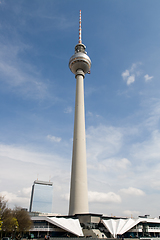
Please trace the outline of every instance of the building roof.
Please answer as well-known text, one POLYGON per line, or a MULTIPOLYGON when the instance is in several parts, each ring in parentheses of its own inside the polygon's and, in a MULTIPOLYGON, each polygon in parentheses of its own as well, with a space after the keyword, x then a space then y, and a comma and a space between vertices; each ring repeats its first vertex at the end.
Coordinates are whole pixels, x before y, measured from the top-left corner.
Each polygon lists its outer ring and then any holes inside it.
POLYGON ((32 217, 30 218, 34 221, 35 220, 44 220, 60 228, 77 236, 84 236, 82 230, 81 225, 80 227, 80 223, 78 219, 66 218, 68 219, 61 217, 63 218, 51 217, 42 216, 38 216, 36 217, 32 217))
POLYGON ((46 185, 53 186, 53 182, 48 181, 44 181, 36 180, 35 179, 34 184, 46 185))
POLYGON ((81 225, 80 227, 80 223, 78 219, 74 219, 68 218, 70 219, 62 218, 50 217, 49 219, 57 226, 61 228, 78 236, 84 236, 82 230, 81 225))
POLYGON ((160 225, 160 219, 154 218, 155 219, 145 218, 140 218, 136 219, 131 218, 127 219, 115 219, 117 220, 112 219, 106 220, 102 220, 102 222, 104 225, 113 236, 114 238, 118 235, 121 235, 128 231, 135 226, 141 222, 144 223, 159 223, 160 225))

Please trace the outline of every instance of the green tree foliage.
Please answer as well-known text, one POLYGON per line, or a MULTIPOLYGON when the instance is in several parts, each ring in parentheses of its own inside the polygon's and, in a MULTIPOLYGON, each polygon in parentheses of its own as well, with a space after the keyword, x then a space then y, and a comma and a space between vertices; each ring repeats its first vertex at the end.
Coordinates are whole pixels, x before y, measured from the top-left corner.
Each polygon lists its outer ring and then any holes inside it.
POLYGON ((27 211, 26 210, 19 208, 21 207, 16 207, 14 210, 14 215, 18 222, 19 227, 18 231, 19 229, 19 232, 25 232, 29 230, 31 228, 32 224, 30 217, 27 211))
POLYGON ((18 230, 19 226, 19 225, 18 221, 14 215, 14 213, 11 209, 7 207, 7 202, 4 197, 0 197, 0 201, 1 217, 2 224, 1 229, 3 234, 4 232, 4 235, 12 235, 13 231, 15 234, 16 230, 18 230))
POLYGON ((17 220, 14 216, 12 210, 8 208, 6 208, 3 213, 2 218, 3 223, 2 226, 2 231, 9 232, 11 232, 18 228, 19 225, 17 220))
POLYGON ((7 235, 15 237, 16 234, 20 233, 22 234, 30 229, 32 225, 32 223, 28 212, 24 210, 19 207, 15 207, 15 209, 11 210, 13 209, 8 208, 7 203, 8 202, 4 199, 5 198, 0 196, 0 222, 2 222, 1 227, 2 233, 1 231, 1 236, 4 235, 4 236, 7 235))

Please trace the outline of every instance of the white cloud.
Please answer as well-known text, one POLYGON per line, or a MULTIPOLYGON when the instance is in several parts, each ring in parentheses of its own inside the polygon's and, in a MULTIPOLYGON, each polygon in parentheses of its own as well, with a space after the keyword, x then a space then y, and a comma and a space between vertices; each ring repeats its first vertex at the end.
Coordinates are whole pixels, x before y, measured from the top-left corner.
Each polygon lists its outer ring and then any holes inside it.
POLYGON ((52 135, 47 135, 47 139, 48 139, 53 142, 60 142, 61 140, 61 138, 60 137, 50 136, 52 135))
POLYGON ((137 216, 136 217, 141 213, 138 211, 132 210, 134 211, 130 210, 126 210, 122 212, 124 213, 123 214, 129 217, 137 216))
POLYGON ((23 188, 21 192, 20 190, 19 193, 21 193, 23 196, 30 197, 31 193, 31 187, 27 187, 29 188, 23 188))
POLYGON ((137 188, 130 187, 127 189, 121 189, 120 192, 126 194, 136 196, 144 196, 145 194, 143 191, 137 188))
POLYGON ((149 101, 145 102, 145 106, 146 106, 149 117, 146 119, 145 120, 144 124, 147 129, 151 131, 158 130, 159 128, 160 112, 160 99, 156 98, 154 98, 149 101))
POLYGON ((140 63, 133 63, 130 70, 132 72, 134 72, 137 67, 139 64, 140 63))
MULTIPOLYGON (((111 203, 120 203, 121 201, 121 197, 113 192, 103 193, 104 192, 99 192, 89 191, 88 194, 88 198, 89 202, 93 202, 106 203, 106 202, 111 203)), ((69 201, 69 195, 70 197, 69 193, 65 194, 61 194, 61 198, 65 200, 69 201)))
POLYGON ((144 77, 146 82, 151 80, 153 77, 154 76, 149 76, 147 73, 144 77))
POLYGON ((93 113, 89 111, 87 112, 87 116, 92 117, 93 117, 93 113))
MULTIPOLYGON (((0 158, 3 159, 7 158, 13 161, 19 161, 28 163, 39 164, 43 165, 44 163, 48 165, 48 164, 53 163, 51 164, 55 166, 59 161, 59 163, 64 161, 65 163, 65 158, 62 157, 56 153, 55 154, 42 152, 41 149, 37 150, 38 149, 34 150, 32 147, 18 146, 14 145, 10 145, 0 144, 0 158)), ((4 162, 5 164, 5 161, 4 162)))
POLYGON ((0 189, 0 194, 5 195, 8 200, 9 207, 13 208, 15 204, 16 205, 27 208, 29 207, 30 196, 31 192, 31 187, 33 183, 37 178, 37 175, 39 180, 46 181, 51 180, 54 184, 54 204, 57 208, 53 211, 57 211, 56 209, 61 213, 65 214, 67 212, 68 204, 64 204, 60 194, 69 192, 69 188, 70 168, 69 164, 70 162, 62 158, 58 155, 50 154, 46 154, 42 152, 32 152, 28 150, 12 146, 1 145, 0 158, 1 165, 0 172, 0 182, 1 180, 0 189))
MULTIPOLYGON (((153 189, 160 190, 160 180, 154 179, 151 181, 151 186, 153 189)), ((157 174, 156 173, 156 175, 157 175, 157 174)))
MULTIPOLYGON (((160 173, 158 161, 160 155, 159 146, 160 141, 159 132, 154 130, 150 136, 147 131, 147 137, 145 141, 138 138, 139 143, 136 144, 132 139, 137 137, 137 131, 140 137, 142 128, 146 130, 146 125, 147 119, 145 114, 145 120, 138 125, 132 125, 119 128, 102 125, 95 127, 91 127, 87 129, 87 151, 89 167, 89 177, 91 176, 93 170, 96 175, 93 174, 94 182, 89 178, 90 183, 90 189, 92 189, 91 200, 91 205, 95 211, 99 212, 99 209, 106 208, 103 203, 107 202, 114 205, 119 198, 117 194, 113 195, 120 189, 123 188, 124 192, 119 192, 120 196, 124 194, 127 200, 130 200, 128 204, 124 205, 124 198, 121 204, 121 208, 117 207, 116 210, 111 205, 111 213, 118 214, 130 208, 129 204, 132 205, 132 213, 136 210, 141 212, 140 207, 143 203, 139 203, 139 206, 133 206, 132 193, 143 196, 143 193, 135 190, 146 189, 152 191, 159 188, 159 182, 156 183, 160 173), (156 153, 157 165, 154 156, 148 153, 156 153), (134 192, 129 186, 135 186, 134 192), (147 166, 147 162, 151 162, 151 165, 147 166), (138 171, 141 166, 141 170, 139 173, 138 171), (118 177, 121 173, 122 178, 118 177), (94 167, 96 171, 91 169, 94 167), (144 165, 141 164, 144 160, 144 165)), ((10 171, 6 165, 5 172, 1 170, 1 176, 5 177, 10 176, 11 182, 17 178, 17 182, 21 179, 28 178, 28 175, 33 177, 29 184, 23 182, 24 186, 21 187, 19 193, 18 190, 9 190, 6 183, 6 191, 15 195, 25 202, 25 198, 29 199, 29 194, 23 187, 27 188, 32 185, 37 176, 37 172, 40 173, 40 176, 44 176, 44 181, 51 174, 56 172, 56 176, 53 178, 55 187, 54 189, 57 200, 54 204, 60 213, 61 211, 60 201, 68 208, 67 202, 69 198, 69 169, 66 175, 66 177, 62 179, 66 170, 63 166, 65 162, 63 158, 60 165, 59 163, 60 155, 51 156, 51 155, 29 151, 21 147, 0 145, 0 156, 11 157, 11 167, 10 171), (18 161, 13 161, 13 158, 27 163, 24 168, 18 161), (44 167, 50 163, 48 168, 44 167), (19 170, 15 173, 16 168, 19 170), (30 161, 31 165, 27 165, 30 161), (26 191, 26 195, 22 193, 26 191), (37 162, 37 165, 32 164, 37 162), (25 168, 25 174, 23 171, 25 168), (62 170, 57 170, 58 168, 62 170), (66 202, 64 203, 64 198, 66 202)), ((149 112, 153 118, 156 116, 159 120, 159 104, 156 102, 153 109, 153 101, 150 107, 149 112)), ((2 189, 4 181, 1 184, 1 191, 5 189, 2 189)), ((69 165, 72 159, 68 159, 69 165)), ((22 202, 21 207, 26 205, 22 202)), ((146 202, 149 201, 146 195, 146 202)), ((14 195, 13 199, 17 199, 14 195)))
POLYGON ((89 202, 102 202, 100 203, 107 202, 120 203, 121 201, 121 199, 119 195, 118 195, 113 192, 104 193, 102 192, 95 192, 89 191, 88 195, 89 199, 89 202))
POLYGON ((0 195, 6 198, 4 199, 8 201, 8 205, 12 204, 12 205, 16 206, 20 206, 23 202, 23 206, 27 206, 28 208, 29 202, 29 197, 22 197, 14 193, 9 192, 5 191, 1 191, 3 192, 0 192, 0 195))
POLYGON ((93 165, 94 164, 90 165, 89 166, 90 169, 94 169, 104 172, 112 172, 126 170, 129 166, 130 168, 131 163, 128 159, 124 158, 119 160, 120 159, 113 158, 110 158, 100 161, 93 165))
POLYGON ((132 75, 128 77, 127 80, 127 85, 129 85, 134 82, 135 82, 135 75, 132 75))
POLYGON ((119 161, 117 161, 117 167, 120 169, 127 169, 127 167, 131 165, 131 162, 126 158, 124 158, 119 161))
POLYGON ((132 74, 131 76, 129 70, 127 70, 121 74, 124 80, 126 81, 127 85, 129 85, 133 83, 134 81, 135 83, 135 75, 132 74))
POLYGON ((129 77, 129 74, 130 76, 129 70, 124 70, 126 71, 121 74, 124 80, 128 77, 129 77))
POLYGON ((130 69, 126 69, 124 72, 123 71, 121 75, 124 81, 125 80, 127 84, 128 85, 129 85, 135 82, 135 78, 137 75, 137 77, 141 75, 141 71, 139 69, 138 71, 138 66, 142 64, 139 62, 137 63, 133 63, 130 69))
POLYGON ((0 74, 1 82, 2 82, 8 86, 8 89, 16 90, 16 93, 22 94, 26 96, 30 96, 30 97, 43 99, 44 97, 48 97, 49 95, 46 82, 42 78, 40 72, 33 65, 26 63, 23 59, 23 61, 19 58, 19 54, 20 54, 27 49, 31 48, 30 47, 22 43, 18 40, 18 44, 13 42, 14 43, 8 43, 4 44, 0 42, 0 47, 2 50, 0 53, 0 74), (8 59, 7 56, 11 56, 8 59))
POLYGON ((97 127, 89 127, 87 130, 86 139, 87 137, 87 153, 88 159, 91 159, 91 161, 101 159, 106 159, 112 155, 114 152, 114 154, 118 152, 123 142, 123 137, 120 129, 118 128, 110 127, 103 125, 101 125, 97 127))
POLYGON ((71 113, 72 111, 72 107, 67 107, 66 109, 65 107, 64 113, 71 113))
POLYGON ((42 164, 44 161, 45 158, 45 162, 50 161, 53 157, 52 155, 52 157, 46 154, 41 153, 32 151, 24 148, 20 146, 8 145, 0 144, 0 157, 7 157, 11 159, 19 160, 23 162, 29 162, 42 164))
POLYGON ((132 153, 134 158, 137 159, 141 159, 141 164, 143 160, 144 161, 146 165, 148 162, 148 164, 152 162, 152 163, 156 161, 158 162, 160 158, 160 132, 158 130, 154 130, 156 131, 151 132, 151 134, 150 138, 145 140, 145 141, 138 143, 134 144, 132 147, 132 153))

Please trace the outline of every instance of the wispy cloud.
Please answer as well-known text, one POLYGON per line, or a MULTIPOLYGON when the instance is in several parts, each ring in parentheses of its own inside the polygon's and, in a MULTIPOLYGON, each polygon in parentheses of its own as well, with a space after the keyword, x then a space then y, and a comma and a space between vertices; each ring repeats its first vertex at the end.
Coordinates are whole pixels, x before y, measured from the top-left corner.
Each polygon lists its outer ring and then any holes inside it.
POLYGON ((133 216, 138 216, 140 213, 140 211, 138 211, 132 210, 134 211, 130 210, 126 210, 122 212, 124 213, 123 214, 126 216, 132 217, 133 216))
POLYGON ((137 188, 130 187, 127 189, 121 189, 120 192, 122 193, 131 195, 136 196, 144 196, 145 194, 143 191, 137 188))
MULTIPOLYGON (((1 145, 0 151, 0 155, 1 169, 2 167, 0 182, 1 180, 1 190, 0 194, 4 196, 8 199, 9 206, 13 207, 17 205, 28 208, 29 207, 29 203, 31 191, 31 187, 34 180, 38 178, 45 181, 49 180, 49 179, 55 183, 54 191, 55 196, 54 199, 56 205, 56 209, 59 209, 59 212, 61 212, 60 208, 65 209, 67 208, 68 205, 62 207, 61 197, 60 197, 62 193, 69 193, 69 170, 68 161, 55 154, 48 154, 43 152, 31 151, 18 147, 1 145)), ((66 210, 62 210, 65 213, 66 210)))
POLYGON ((96 191, 97 187, 101 188, 102 193, 103 189, 107 189, 107 192, 118 192, 122 198, 122 207, 121 212, 136 214, 136 213, 140 214, 141 210, 133 201, 132 197, 135 196, 145 197, 145 201, 149 204, 150 198, 147 193, 148 191, 153 192, 159 189, 160 184, 158 180, 159 178, 160 170, 158 159, 160 159, 160 145, 159 122, 160 110, 159 99, 151 99, 141 105, 141 114, 144 113, 141 117, 141 121, 135 123, 131 117, 129 118, 130 122, 128 122, 127 126, 123 124, 118 128, 105 125, 101 125, 87 129, 87 153, 89 177, 92 178, 92 183, 90 179, 90 186, 93 191, 96 191), (132 203, 133 209, 128 208, 132 203), (128 200, 130 204, 125 203, 128 200), (124 212, 123 209, 127 209, 124 212))
POLYGON ((146 82, 150 81, 153 77, 154 76, 149 76, 147 73, 144 77, 146 82))
POLYGON ((154 98, 149 98, 147 101, 145 98, 141 104, 142 108, 141 112, 143 112, 143 120, 140 121, 141 126, 141 129, 146 129, 150 132, 157 130, 159 130, 159 126, 160 112, 160 99, 158 98, 152 97, 154 98))
POLYGON ((87 136, 86 134, 87 142, 87 150, 88 148, 87 154, 89 159, 96 160, 99 158, 105 158, 105 159, 112 155, 114 153, 118 152, 121 146, 123 141, 123 137, 121 131, 121 129, 112 127, 110 126, 101 125, 97 127, 89 127, 87 130, 87 136))
POLYGON ((122 76, 124 80, 129 77, 130 73, 129 74, 129 70, 125 70, 122 74, 122 76))
POLYGON ((131 163, 127 158, 124 158, 119 161, 117 161, 117 167, 120 169, 127 169, 129 165, 130 167, 131 163))
POLYGON ((89 202, 98 202, 102 203, 105 202, 120 203, 121 201, 121 197, 113 192, 104 193, 102 192, 95 192, 89 191, 88 195, 89 199, 89 202))
POLYGON ((160 190, 160 180, 156 179, 152 179, 151 186, 153 189, 160 190))
POLYGON ((47 135, 47 139, 48 139, 53 142, 60 142, 61 140, 61 138, 60 137, 50 136, 52 135, 47 135))
POLYGON ((56 159, 59 161, 63 160, 61 159, 63 158, 59 158, 59 156, 55 154, 54 158, 53 155, 42 153, 39 152, 41 151, 35 151, 31 148, 26 148, 25 146, 21 146, 11 145, 0 144, 0 157, 6 157, 12 159, 18 160, 23 162, 34 163, 42 164, 43 165, 45 158, 45 163, 53 162, 54 159, 56 159))
POLYGON ((141 159, 141 163, 144 160, 146 165, 148 161, 148 164, 154 161, 155 164, 155 161, 159 161, 160 157, 160 132, 158 130, 154 130, 156 131, 151 132, 150 138, 138 143, 134 144, 132 147, 133 156, 137 159, 141 159))
POLYGON ((28 49, 30 49, 30 47, 24 44, 18 40, 18 44, 16 44, 14 40, 12 44, 8 41, 5 43, 0 42, 0 46, 1 50, 0 55, 0 69, 1 85, 2 83, 6 86, 13 91, 16 90, 16 93, 34 98, 37 98, 42 99, 48 96, 47 92, 48 93, 47 85, 46 84, 42 78, 40 71, 38 70, 32 65, 26 62, 25 63, 25 59, 21 60, 20 55, 24 51, 28 49), (7 57, 10 56, 9 58, 7 57))
POLYGON ((29 197, 23 197, 18 195, 20 194, 11 193, 13 192, 2 191, 1 193, 0 191, 0 195, 4 197, 8 202, 10 204, 16 206, 20 206, 23 201, 23 203, 24 206, 29 206, 29 197))
POLYGON ((142 72, 138 70, 139 65, 141 65, 141 63, 139 62, 137 63, 133 63, 130 69, 126 69, 124 72, 123 71, 121 75, 124 81, 125 80, 127 84, 128 85, 129 85, 135 82, 136 76, 139 76, 141 73, 142 72))
MULTIPOLYGON (((39 14, 39 17, 43 19, 46 18, 44 19, 48 19, 48 21, 49 21, 53 24, 48 24, 49 26, 48 25, 46 29, 46 26, 44 26, 43 30, 47 31, 45 30, 48 29, 47 30, 51 29, 50 30, 54 28, 52 27, 57 28, 63 30, 71 28, 76 25, 76 22, 75 21, 71 21, 71 19, 70 18, 66 18, 66 16, 64 15, 59 16, 55 16, 54 14, 54 17, 52 12, 50 16, 49 15, 45 15, 39 14)), ((34 12, 32 16, 34 17, 34 12)), ((40 31, 40 28, 39 29, 40 31)), ((42 31, 42 28, 41 29, 42 31)))
POLYGON ((89 164, 88 168, 89 167, 91 169, 96 169, 97 171, 106 172, 117 172, 121 171, 121 172, 126 170, 131 166, 131 162, 127 159, 125 158, 121 159, 111 158, 107 158, 107 159, 99 161, 94 164, 89 164))
POLYGON ((134 82, 135 82, 135 75, 132 75, 128 77, 127 80, 127 85, 129 85, 134 82))
POLYGON ((124 72, 123 71, 121 75, 124 81, 125 80, 127 84, 128 85, 129 85, 135 82, 135 76, 139 76, 140 75, 140 71, 137 70, 137 68, 140 64, 141 66, 141 63, 133 63, 130 69, 126 69, 124 72))
MULTIPOLYGON (((127 84, 128 85, 129 85, 135 82, 136 78, 140 76, 141 74, 142 76, 142 71, 143 70, 139 69, 140 64, 141 65, 143 64, 140 62, 136 63, 133 63, 131 67, 132 68, 127 69, 123 72, 122 73, 121 75, 124 81, 125 80, 127 84)), ((147 73, 146 75, 144 75, 145 82, 147 82, 151 80, 152 78, 153 80, 153 76, 149 76, 147 73)))
POLYGON ((67 107, 66 109, 65 107, 64 113, 71 113, 72 111, 72 107, 67 107))
MULTIPOLYGON (((95 127, 89 127, 87 130, 87 146, 88 170, 90 178, 94 167, 94 184, 96 180, 100 181, 94 185, 90 182, 90 187, 92 190, 89 196, 90 202, 92 204, 104 203, 123 204, 124 200, 121 195, 125 194, 128 198, 132 196, 145 196, 147 202, 149 201, 146 193, 140 189, 159 189, 159 184, 156 180, 160 173, 158 160, 160 157, 159 145, 160 139, 160 133, 156 130, 157 124, 152 128, 151 133, 146 140, 140 141, 137 143, 130 141, 141 129, 146 130, 147 126, 146 123, 152 109, 152 117, 159 116, 158 100, 150 103, 150 107, 148 108, 148 117, 146 120, 146 115, 141 123, 136 126, 131 124, 127 127, 116 127, 104 125, 100 125, 95 127), (104 179, 107 183, 101 184, 104 179), (106 188, 101 189, 102 185, 106 188), (129 139, 129 144, 125 143, 128 141, 129 139), (96 190, 98 186, 99 191, 96 190), (141 174, 137 174, 138 171, 141 174), (108 187, 108 182, 110 186, 108 187)), ((61 158, 59 154, 50 155, 27 150, 19 147, 0 145, 0 156, 12 159, 18 159, 28 165, 27 168, 25 164, 26 173, 30 172, 32 167, 32 175, 35 176, 37 172, 44 174, 44 165, 50 166, 45 169, 45 178, 51 171, 55 174, 53 178, 57 189, 55 189, 57 196, 56 204, 59 206, 59 202, 64 199, 68 201, 69 191, 69 171, 67 171, 64 180, 65 170, 63 167, 64 164, 59 165, 60 163, 65 163, 65 160, 61 158), (33 164, 37 166, 33 168, 33 164)), ((7 192, 14 194, 13 199, 17 197, 22 197, 22 190, 19 192, 14 192, 7 190, 7 192)), ((48 135, 48 140, 53 141, 60 141, 59 137, 48 135)), ((9 173, 6 165, 7 174, 14 178, 15 167, 9 173)), ((125 205, 126 212, 131 211, 133 214, 136 210, 129 210, 129 206, 125 205)), ((13 164, 21 170, 20 164, 16 162, 16 165, 13 161, 13 164)), ((17 176, 17 181, 21 178, 19 170, 17 176)), ((6 173, 0 175, 4 178, 6 173)), ((129 203, 133 203, 131 199, 129 203)), ((24 185, 26 189, 28 186, 24 185)), ((27 201, 24 199, 20 199, 22 200, 27 201)))

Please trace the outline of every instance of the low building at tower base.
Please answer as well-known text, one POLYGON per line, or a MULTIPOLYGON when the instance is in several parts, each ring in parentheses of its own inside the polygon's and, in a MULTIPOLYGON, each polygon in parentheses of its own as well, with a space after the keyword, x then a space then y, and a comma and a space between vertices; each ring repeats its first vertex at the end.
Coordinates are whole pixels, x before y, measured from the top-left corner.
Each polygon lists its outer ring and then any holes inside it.
POLYGON ((57 216, 49 215, 37 214, 37 216, 32 216, 31 218, 34 226, 30 230, 30 234, 34 235, 34 238, 44 238, 45 236, 56 237, 84 237, 89 238, 87 237, 98 238, 149 238, 160 237, 160 218, 151 218, 143 216, 136 218, 128 218, 112 217, 104 216, 101 214, 96 214, 89 213, 85 214, 77 214, 73 216, 57 216))

